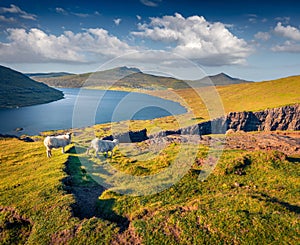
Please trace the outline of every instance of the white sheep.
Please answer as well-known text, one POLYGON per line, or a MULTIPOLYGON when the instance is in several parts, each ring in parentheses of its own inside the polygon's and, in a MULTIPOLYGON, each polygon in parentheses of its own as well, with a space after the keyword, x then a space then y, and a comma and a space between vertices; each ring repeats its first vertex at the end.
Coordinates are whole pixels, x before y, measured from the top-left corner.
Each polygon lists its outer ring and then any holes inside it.
POLYGON ((51 150, 54 148, 58 148, 62 147, 62 153, 65 153, 64 148, 66 146, 71 143, 71 133, 67 133, 67 134, 55 136, 47 136, 44 140, 44 144, 46 148, 47 157, 51 157, 52 155, 52 154, 51 150))
POLYGON ((100 157, 98 156, 98 152, 106 153, 106 154, 108 158, 108 153, 110 150, 111 154, 111 158, 113 154, 113 150, 119 143, 120 142, 116 139, 112 140, 114 141, 106 140, 102 140, 98 138, 94 138, 91 142, 90 147, 89 146, 85 154, 89 154, 89 150, 93 148, 95 149, 95 153, 96 157, 100 157))

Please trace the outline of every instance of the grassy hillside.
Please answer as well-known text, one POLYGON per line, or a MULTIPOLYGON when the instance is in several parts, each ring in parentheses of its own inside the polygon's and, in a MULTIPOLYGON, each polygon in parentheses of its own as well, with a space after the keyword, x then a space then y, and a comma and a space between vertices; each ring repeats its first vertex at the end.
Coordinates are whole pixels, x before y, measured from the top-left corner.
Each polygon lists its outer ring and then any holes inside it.
POLYGON ((216 85, 224 85, 241 83, 245 83, 246 81, 234 78, 222 73, 214 76, 210 76, 199 80, 185 82, 185 81, 170 77, 165 77, 148 74, 142 72, 136 68, 118 67, 113 69, 91 73, 54 77, 33 77, 38 81, 57 87, 92 87, 102 89, 125 89, 130 90, 134 89, 153 90, 180 89, 189 88, 190 86, 197 87, 210 86, 211 82, 216 85))
MULTIPOLYGON (((300 103, 300 76, 293 76, 270 81, 259 82, 253 83, 237 84, 225 86, 217 86, 216 90, 219 94, 223 105, 225 113, 236 111, 257 111, 269 108, 279 107, 290 104, 300 103)), ((212 94, 210 103, 214 103, 214 89, 205 87, 207 88, 184 89, 173 91, 159 91, 147 92, 160 97, 178 101, 191 110, 194 114, 194 116, 204 119, 209 119, 208 113, 206 107, 201 98, 204 94, 206 98, 210 98, 210 94, 212 94)))
MULTIPOLYGON (((71 147, 65 156, 58 150, 54 152, 52 159, 47 159, 42 142, 27 143, 13 139, 0 139, 0 152, 1 165, 0 178, 0 244, 50 244, 129 244, 217 244, 293 244, 299 237, 299 216, 300 158, 288 158, 277 152, 250 152, 231 150, 225 151, 213 174, 204 183, 197 179, 201 166, 195 163, 185 177, 171 188, 157 194, 139 197, 122 196, 109 191, 105 191, 87 175, 85 168, 81 164, 78 158, 89 160, 81 149, 78 154, 71 147), (238 168, 243 168, 244 174, 239 176, 233 171, 238 168), (96 207, 90 212, 91 202, 95 202, 96 207)), ((169 165, 168 158, 172 157, 178 145, 172 143, 164 157, 159 155, 146 164, 124 156, 118 149, 111 163, 126 172, 135 175, 141 175, 154 173, 169 165)), ((205 157, 208 148, 199 147, 198 159, 205 157)))
MULTIPOLYGON (((85 150, 93 136, 101 137, 111 134, 111 126, 135 129, 147 128, 149 132, 171 128, 178 128, 179 124, 174 116, 144 121, 132 121, 99 125, 83 129, 77 129, 73 144, 67 147, 67 154, 62 154, 60 150, 54 150, 52 159, 47 159, 41 136, 35 136, 36 142, 28 143, 15 139, 0 139, 0 244, 182 244, 298 244, 300 230, 299 217, 300 209, 299 196, 300 155, 287 156, 277 151, 252 151, 225 149, 217 166, 205 181, 198 181, 198 175, 204 167, 202 163, 209 151, 206 145, 193 145, 186 149, 185 154, 196 151, 195 161, 191 162, 191 168, 183 178, 172 187, 159 193, 140 197, 135 197, 117 194, 111 190, 106 190, 92 179, 88 171, 88 166, 104 168, 107 164, 104 158, 96 159, 93 155, 87 156, 85 150)), ((300 76, 296 76, 267 82, 217 87, 224 103, 225 111, 258 110, 290 104, 299 103, 300 76)), ((131 147, 119 146, 116 150, 113 158, 108 160, 111 166, 125 173, 137 176, 152 175, 165 169, 171 164, 181 146, 178 142, 170 143, 166 148, 155 155, 151 147, 147 161, 138 153, 138 149, 148 149, 144 142, 131 147)), ((154 91, 150 93, 182 102, 176 95, 180 95, 196 114, 187 114, 179 116, 191 124, 208 118, 206 108, 194 91, 189 89, 182 89, 174 91, 154 91)), ((210 93, 208 88, 199 88, 198 92, 210 93)), ((120 184, 127 185, 121 178, 120 184)), ((46 131, 45 135, 55 133, 46 131)), ((111 178, 106 175, 101 178, 111 178)))
POLYGON ((57 100, 63 98, 63 93, 55 89, 51 88, 44 84, 35 81, 29 78, 23 74, 5 67, 0 66, 0 107, 5 108, 17 107, 33 105, 38 104, 45 103, 57 100))

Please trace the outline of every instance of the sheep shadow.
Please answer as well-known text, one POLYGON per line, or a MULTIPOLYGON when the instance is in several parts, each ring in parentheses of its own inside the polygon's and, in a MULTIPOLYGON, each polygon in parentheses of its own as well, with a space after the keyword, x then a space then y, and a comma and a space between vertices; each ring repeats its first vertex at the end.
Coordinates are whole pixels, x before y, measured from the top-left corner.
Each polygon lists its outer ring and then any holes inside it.
POLYGON ((291 204, 287 202, 282 201, 278 199, 275 197, 271 197, 268 195, 264 193, 259 193, 259 196, 252 196, 252 197, 257 199, 261 201, 269 202, 278 204, 285 208, 291 212, 295 213, 296 214, 300 214, 300 207, 296 205, 291 204))
POLYGON ((299 163, 300 161, 300 157, 287 157, 287 160, 290 162, 295 163, 299 163))
POLYGON ((129 220, 125 217, 119 215, 113 211, 113 208, 115 201, 114 199, 99 200, 99 196, 105 191, 105 188, 92 179, 92 178, 86 171, 82 166, 80 158, 73 154, 81 152, 86 149, 82 147, 72 147, 66 153, 72 153, 68 158, 64 171, 68 174, 62 181, 64 186, 64 190, 68 193, 74 195, 75 202, 71 206, 72 212, 74 217, 78 217, 80 219, 88 219, 94 217, 109 221, 116 224, 119 228, 119 232, 123 232, 128 228, 129 224, 129 220))

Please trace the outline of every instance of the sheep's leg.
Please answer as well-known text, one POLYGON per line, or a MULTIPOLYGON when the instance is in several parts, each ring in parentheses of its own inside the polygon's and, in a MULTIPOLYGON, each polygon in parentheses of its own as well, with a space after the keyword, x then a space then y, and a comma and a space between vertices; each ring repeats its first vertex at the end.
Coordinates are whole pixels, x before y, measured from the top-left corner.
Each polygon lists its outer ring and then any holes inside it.
POLYGON ((95 152, 95 156, 98 158, 99 158, 98 151, 97 149, 95 152))
POLYGON ((88 147, 86 153, 87 156, 89 153, 89 149, 90 151, 91 147, 88 147))
POLYGON ((50 158, 52 156, 51 151, 52 150, 48 147, 47 146, 46 151, 47 157, 50 158))
POLYGON ((65 153, 64 148, 63 146, 62 149, 62 153, 65 153))

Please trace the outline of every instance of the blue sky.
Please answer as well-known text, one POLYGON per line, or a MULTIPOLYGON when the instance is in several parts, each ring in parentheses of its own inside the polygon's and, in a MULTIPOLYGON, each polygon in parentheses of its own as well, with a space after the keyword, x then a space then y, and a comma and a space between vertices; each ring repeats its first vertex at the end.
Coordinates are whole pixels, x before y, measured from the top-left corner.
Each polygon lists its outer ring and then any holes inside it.
POLYGON ((199 77, 199 73, 195 71, 195 66, 201 67, 203 75, 224 72, 232 76, 250 80, 259 81, 300 74, 300 2, 288 0, 284 1, 240 1, 235 0, 227 1, 154 0, 92 1, 47 1, 5 1, 0 1, 0 64, 16 69, 22 72, 41 72, 64 71, 78 73, 94 71, 103 68, 107 61, 110 66, 121 65, 136 66, 143 70, 148 71, 156 70, 182 78, 195 79, 199 77))

